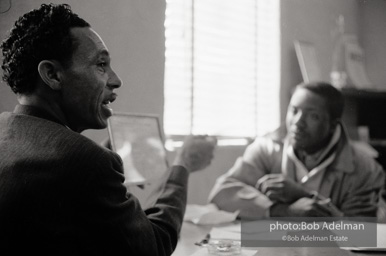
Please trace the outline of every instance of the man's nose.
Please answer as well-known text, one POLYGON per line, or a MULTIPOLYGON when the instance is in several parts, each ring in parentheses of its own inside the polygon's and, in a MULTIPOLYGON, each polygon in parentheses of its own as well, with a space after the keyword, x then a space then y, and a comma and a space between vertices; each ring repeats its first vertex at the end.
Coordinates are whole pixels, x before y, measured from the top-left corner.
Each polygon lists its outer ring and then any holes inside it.
POLYGON ((109 88, 116 89, 120 87, 121 87, 122 83, 122 82, 119 76, 112 70, 108 81, 107 85, 109 88))

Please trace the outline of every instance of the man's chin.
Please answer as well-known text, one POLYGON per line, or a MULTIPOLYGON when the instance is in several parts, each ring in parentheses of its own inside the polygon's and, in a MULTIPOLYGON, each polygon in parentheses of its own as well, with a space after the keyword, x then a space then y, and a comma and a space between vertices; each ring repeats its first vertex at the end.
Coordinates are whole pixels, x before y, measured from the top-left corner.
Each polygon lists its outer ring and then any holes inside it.
POLYGON ((103 129, 107 128, 108 124, 107 120, 108 119, 104 120, 101 122, 100 122, 98 126, 93 129, 103 129))
POLYGON ((110 115, 106 115, 102 112, 103 113, 100 113, 97 120, 96 120, 97 122, 95 123, 95 127, 92 128, 94 129, 105 129, 108 125, 108 120, 110 117, 110 115))
POLYGON ((107 123, 107 119, 106 121, 102 120, 99 120, 98 122, 83 129, 84 130, 99 130, 107 128, 108 124, 107 123))

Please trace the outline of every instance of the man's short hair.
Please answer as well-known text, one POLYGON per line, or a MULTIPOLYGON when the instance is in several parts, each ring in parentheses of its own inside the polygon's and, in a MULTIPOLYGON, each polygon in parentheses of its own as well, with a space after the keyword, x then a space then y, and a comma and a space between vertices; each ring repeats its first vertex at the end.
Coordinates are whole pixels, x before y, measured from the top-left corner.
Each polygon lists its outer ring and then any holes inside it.
POLYGON ((344 99, 343 95, 340 90, 336 89, 335 87, 328 83, 322 82, 312 82, 308 83, 302 83, 296 86, 295 91, 299 88, 302 88, 310 91, 320 96, 325 100, 331 120, 340 119, 342 116, 344 108, 344 99))
POLYGON ((38 76, 38 64, 43 60, 56 60, 66 67, 70 66, 72 54, 76 48, 76 43, 70 34, 70 29, 74 27, 91 27, 88 23, 72 11, 70 6, 66 4, 54 5, 56 4, 42 4, 40 8, 30 11, 19 18, 12 29, 8 38, 3 41, 1 45, 2 51, 4 58, 2 68, 4 71, 3 80, 10 86, 14 93, 22 93, 26 94, 30 93, 34 90, 38 76))

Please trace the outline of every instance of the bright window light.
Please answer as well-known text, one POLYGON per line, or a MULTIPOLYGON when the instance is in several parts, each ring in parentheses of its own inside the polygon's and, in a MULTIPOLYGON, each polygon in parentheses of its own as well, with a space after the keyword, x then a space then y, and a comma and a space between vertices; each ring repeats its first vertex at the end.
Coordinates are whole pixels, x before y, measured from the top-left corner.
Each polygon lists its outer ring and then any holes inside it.
POLYGON ((255 137, 279 127, 280 42, 279 17, 280 12, 279 0, 167 0, 165 30, 166 41, 164 131, 168 135, 206 134, 222 136, 243 137, 255 137))

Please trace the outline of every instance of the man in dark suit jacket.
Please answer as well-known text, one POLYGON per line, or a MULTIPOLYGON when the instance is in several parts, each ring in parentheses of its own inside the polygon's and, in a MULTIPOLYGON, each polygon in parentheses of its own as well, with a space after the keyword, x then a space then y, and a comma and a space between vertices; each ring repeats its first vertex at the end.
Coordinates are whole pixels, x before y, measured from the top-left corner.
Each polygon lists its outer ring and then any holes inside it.
POLYGON ((123 184, 124 180, 122 162, 117 154, 96 144, 78 133, 84 130, 106 128, 108 118, 113 114, 110 104, 118 97, 114 90, 121 86, 121 81, 110 65, 109 51, 100 37, 88 23, 72 12, 68 5, 51 5, 45 5, 24 15, 17 21, 8 38, 2 43, 4 79, 16 94, 19 102, 13 113, 1 113, 0 118, 0 255, 170 255, 176 246, 186 204, 186 186, 189 173, 206 167, 211 161, 215 141, 203 136, 188 137, 176 158, 163 192, 154 207, 143 211, 137 199, 127 191, 123 184))

